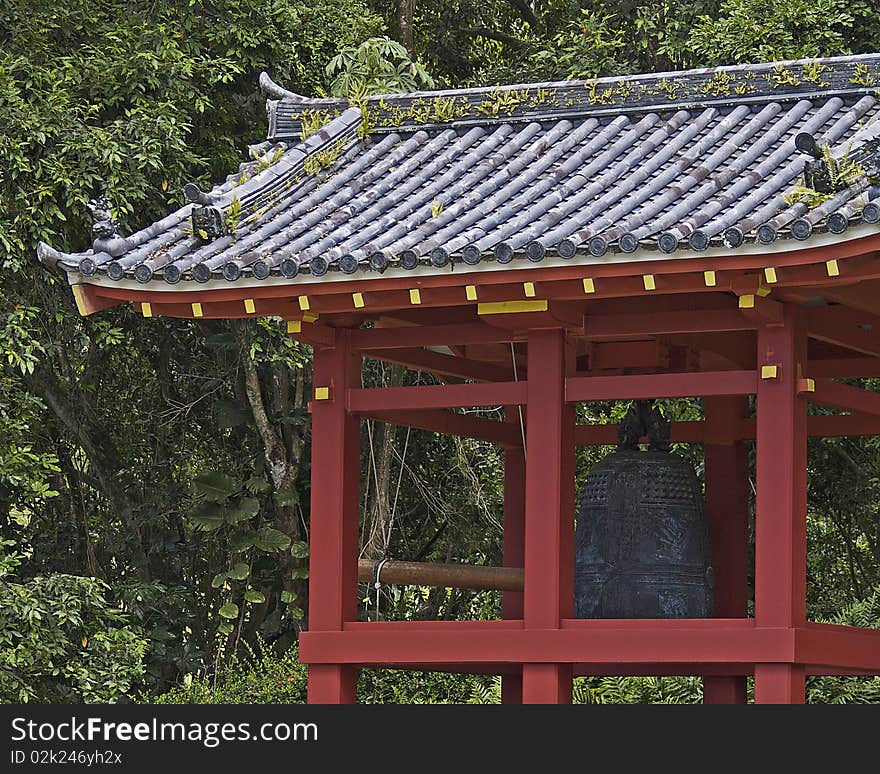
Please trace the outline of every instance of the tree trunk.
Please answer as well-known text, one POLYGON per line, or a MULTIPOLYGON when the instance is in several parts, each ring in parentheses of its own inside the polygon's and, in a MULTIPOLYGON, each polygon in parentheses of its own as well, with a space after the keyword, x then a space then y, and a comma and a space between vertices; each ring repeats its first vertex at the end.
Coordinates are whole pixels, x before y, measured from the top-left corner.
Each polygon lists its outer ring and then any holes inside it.
POLYGON ((415 59, 414 37, 414 22, 415 0, 398 0, 397 8, 398 14, 398 33, 400 42, 406 49, 409 55, 410 59, 415 59))
MULTIPOLYGON (((274 363, 268 383, 264 385, 249 354, 250 328, 244 323, 238 326, 240 360, 244 378, 245 392, 263 448, 265 461, 273 491, 273 498, 277 528, 289 536, 292 542, 303 541, 303 532, 297 504, 287 499, 296 486, 305 442, 304 434, 290 425, 274 424, 270 418, 266 399, 277 415, 286 415, 291 408, 301 407, 304 395, 302 371, 297 371, 293 400, 291 405, 290 372, 283 364, 274 363)), ((295 572, 304 567, 304 561, 283 550, 279 556, 283 579, 283 589, 296 595, 298 608, 307 609, 307 581, 293 577, 295 572)))
MULTIPOLYGON (((392 483, 392 467, 397 429, 394 425, 372 422, 371 450, 366 488, 368 493, 372 490, 372 497, 368 499, 366 518, 366 531, 363 539, 362 556, 369 559, 376 559, 384 557, 390 543, 391 530, 393 525, 394 494, 396 490, 396 479, 392 483)), ((383 377, 383 386, 394 387, 403 385, 405 370, 402 365, 384 366, 383 377)))
POLYGON ((112 502, 116 513, 126 528, 133 562, 141 580, 148 581, 152 578, 143 535, 137 520, 135 504, 128 495, 124 480, 127 473, 118 463, 121 458, 109 433, 101 425, 88 404, 82 400, 78 392, 64 386, 56 373, 46 366, 41 366, 26 378, 28 388, 41 398, 73 441, 81 447, 89 459, 90 473, 103 495, 112 502))

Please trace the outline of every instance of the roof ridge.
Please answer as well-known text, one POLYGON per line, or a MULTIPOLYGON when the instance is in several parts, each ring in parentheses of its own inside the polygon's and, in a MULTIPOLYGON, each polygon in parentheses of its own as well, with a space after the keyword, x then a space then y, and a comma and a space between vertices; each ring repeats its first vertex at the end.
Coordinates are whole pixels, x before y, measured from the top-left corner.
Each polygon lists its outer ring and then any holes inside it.
POLYGON ((835 95, 860 97, 875 91, 880 84, 880 53, 723 66, 680 71, 603 77, 594 79, 441 90, 373 96, 358 101, 339 98, 304 98, 299 95, 282 96, 280 86, 270 92, 267 101, 270 140, 288 139, 300 134, 303 117, 330 116, 355 103, 365 112, 366 123, 375 131, 493 123, 497 120, 516 121, 569 118, 661 110, 819 98, 835 95))

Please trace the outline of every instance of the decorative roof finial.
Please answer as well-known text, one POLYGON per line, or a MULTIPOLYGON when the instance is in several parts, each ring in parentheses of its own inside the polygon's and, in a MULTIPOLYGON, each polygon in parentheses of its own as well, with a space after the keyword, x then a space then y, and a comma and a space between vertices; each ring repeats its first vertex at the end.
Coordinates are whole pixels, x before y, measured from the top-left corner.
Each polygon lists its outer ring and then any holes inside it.
POLYGON ((92 232, 94 239, 92 247, 95 252, 105 252, 115 257, 125 252, 128 248, 128 241, 118 233, 118 227, 112 215, 108 198, 104 193, 88 202, 87 206, 91 214, 93 222, 92 227, 92 232))
POLYGON ((111 213, 109 201, 105 193, 89 201, 87 205, 93 219, 92 232, 93 236, 97 239, 118 236, 118 227, 113 218, 111 213))

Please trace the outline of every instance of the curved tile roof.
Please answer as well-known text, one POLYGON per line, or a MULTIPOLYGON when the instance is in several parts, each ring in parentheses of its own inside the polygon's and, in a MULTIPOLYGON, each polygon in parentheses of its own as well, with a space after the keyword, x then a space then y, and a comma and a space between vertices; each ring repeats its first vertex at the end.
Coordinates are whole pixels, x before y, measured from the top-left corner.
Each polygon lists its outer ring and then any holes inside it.
POLYGON ((187 185, 188 204, 134 235, 99 237, 87 253, 70 255, 41 244, 39 258, 87 281, 134 279, 138 283, 216 283, 382 273, 389 269, 433 273, 458 264, 528 265, 546 259, 589 262, 685 255, 704 250, 722 256, 754 243, 786 250, 820 232, 842 233, 852 225, 880 222, 880 188, 872 184, 880 169, 880 105, 875 84, 880 83, 880 55, 858 56, 596 80, 374 97, 355 107, 343 100, 306 99, 260 77, 268 97, 269 140, 251 149, 255 159, 208 193, 187 185), (790 197, 810 169, 827 175, 829 163, 839 175, 821 196, 790 197), (809 135, 825 150, 824 160, 813 160, 809 135))

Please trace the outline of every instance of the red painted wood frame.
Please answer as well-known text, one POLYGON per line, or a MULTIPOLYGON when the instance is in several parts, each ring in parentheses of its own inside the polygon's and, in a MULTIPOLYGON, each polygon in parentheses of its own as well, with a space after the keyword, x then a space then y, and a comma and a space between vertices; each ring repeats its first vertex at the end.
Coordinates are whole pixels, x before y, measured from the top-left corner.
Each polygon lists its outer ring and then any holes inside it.
MULTIPOLYGON (((797 394, 806 358, 806 333, 803 308, 788 305, 784 309, 784 325, 760 327, 758 333, 758 366, 769 378, 759 379, 757 398, 755 567, 755 622, 760 628, 792 631, 806 624, 806 476, 807 454, 807 401, 797 394)), ((758 662, 755 666, 755 702, 760 703, 804 703, 804 664, 758 662)))
MULTIPOLYGON (((573 346, 562 329, 527 332, 528 378, 523 382, 368 390, 360 389, 351 331, 336 331, 334 346, 315 349, 315 386, 328 390, 313 403, 312 526, 310 630, 301 635, 301 659, 310 664, 309 701, 338 703, 354 700, 355 667, 373 665, 504 674, 504 702, 570 702, 573 674, 704 674, 707 702, 744 702, 744 675, 754 675, 756 702, 803 702, 806 673, 880 673, 880 632, 808 623, 805 618, 807 397, 876 414, 876 398, 828 383, 811 386, 806 378, 806 332, 803 309, 784 304, 781 318, 758 328, 757 371, 591 377, 573 375, 573 346), (504 437, 506 450, 504 562, 525 565, 525 592, 504 598, 502 621, 358 622, 356 606, 358 415, 387 410, 431 412, 450 407, 485 404, 524 405, 525 449, 516 443, 519 409, 509 409, 504 437), (671 396, 706 396, 706 420, 698 429, 706 445, 708 507, 718 576, 716 601, 720 618, 673 620, 572 620, 575 401, 671 396), (744 437, 757 440, 755 619, 745 618, 746 486, 744 437), (741 395, 757 394, 757 418, 745 420, 741 395)), ((857 417, 814 417, 816 433, 857 417)))
MULTIPOLYGON (((360 359, 352 355, 349 331, 341 330, 336 333, 335 347, 314 349, 314 383, 328 389, 328 399, 311 403, 312 423, 312 472, 310 538, 309 625, 311 633, 342 632, 346 623, 357 619, 357 570, 359 513, 360 419, 346 411, 345 398, 347 390, 361 382, 360 359)), ((347 663, 312 663, 309 668, 308 687, 308 703, 351 703, 355 700, 356 669, 347 663)))

